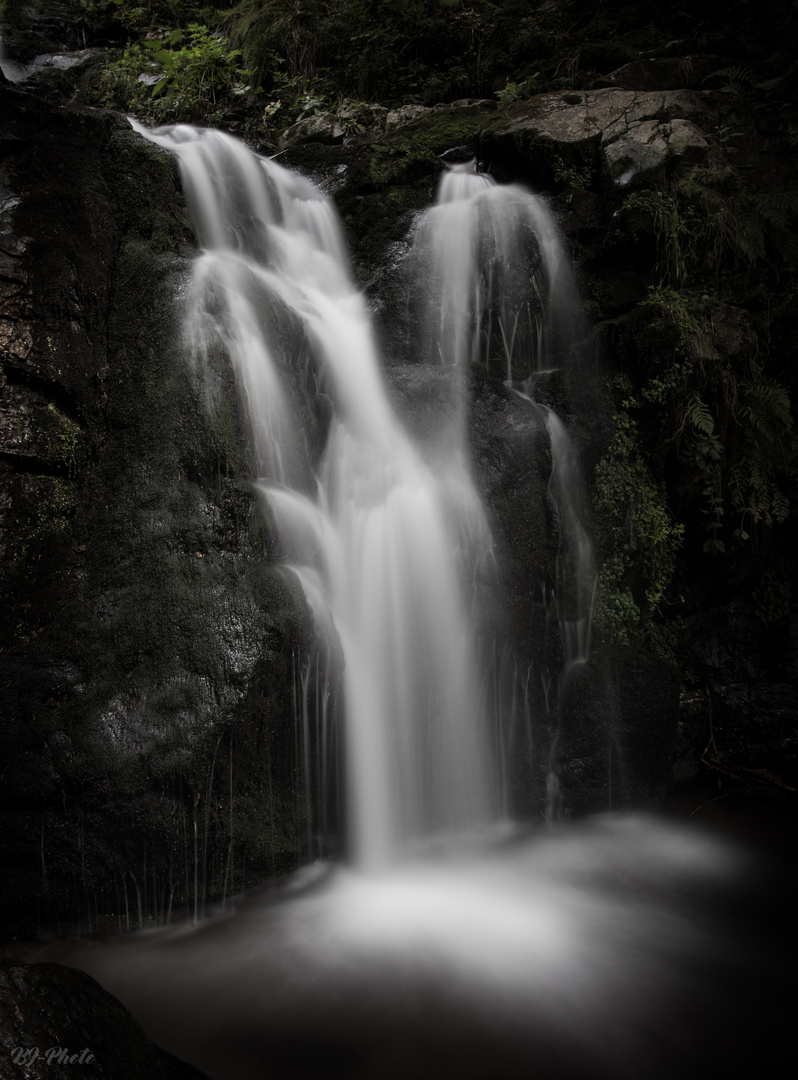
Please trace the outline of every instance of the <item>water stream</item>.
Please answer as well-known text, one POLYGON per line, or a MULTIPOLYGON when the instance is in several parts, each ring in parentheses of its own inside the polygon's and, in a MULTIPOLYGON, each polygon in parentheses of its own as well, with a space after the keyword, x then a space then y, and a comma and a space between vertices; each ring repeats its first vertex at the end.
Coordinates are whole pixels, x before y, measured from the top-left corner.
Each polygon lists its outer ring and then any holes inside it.
POLYGON ((391 409, 382 378, 363 297, 353 288, 333 207, 308 181, 255 154, 227 135, 180 126, 149 136, 176 153, 183 173, 187 198, 204 251, 196 266, 186 322, 195 357, 221 346, 234 365, 249 415, 259 485, 276 520, 291 566, 302 584, 320 632, 336 635, 344 655, 349 845, 354 864, 372 869, 390 863, 403 843, 436 831, 473 828, 492 819, 490 765, 480 728, 471 638, 456 551, 479 523, 479 501, 463 469, 451 485, 451 471, 433 470, 419 455, 391 409), (293 405, 284 326, 262 317, 267 302, 293 318, 307 350, 316 383, 331 403, 326 443, 318 463, 303 459, 298 415, 293 405))
POLYGON ((279 530, 288 568, 301 582, 321 638, 336 642, 344 658, 349 863, 311 867, 281 886, 253 894, 199 927, 181 926, 69 957, 119 996, 160 1044, 221 1080, 279 1077, 519 1076, 605 1078, 669 1077, 687 1066, 712 1067, 732 1059, 728 1044, 740 1019, 763 1023, 739 989, 762 977, 774 985, 782 974, 772 954, 740 947, 729 899, 753 871, 747 856, 698 832, 639 817, 608 817, 573 829, 523 830, 504 821, 501 751, 487 730, 476 641, 479 613, 469 589, 473 567, 490 555, 491 538, 466 451, 468 365, 476 360, 498 368, 508 387, 542 415, 554 455, 550 489, 560 523, 560 556, 553 599, 565 645, 562 678, 588 655, 594 555, 581 516, 577 458, 560 418, 533 398, 535 377, 566 362, 577 333, 571 274, 551 216, 543 203, 518 186, 502 187, 467 164, 444 174, 438 202, 417 224, 410 269, 425 292, 418 360, 452 367, 456 398, 431 452, 414 444, 389 402, 363 297, 353 287, 333 207, 311 183, 220 133, 179 126, 144 134, 176 154, 203 251, 196 264, 187 314, 187 338, 200 369, 220 350, 234 365, 249 424, 258 487, 279 530), (315 451, 302 429, 309 414, 324 437, 315 451))
MULTIPOLYGON (((564 424, 553 409, 535 400, 536 381, 573 363, 581 328, 580 306, 569 263, 555 221, 544 201, 519 185, 498 186, 489 175, 479 173, 473 160, 450 166, 442 175, 436 205, 424 214, 415 231, 411 276, 422 295, 421 336, 422 359, 451 366, 459 373, 448 472, 455 472, 465 441, 468 368, 475 363, 504 374, 504 384, 535 413, 548 434, 551 459, 549 494, 558 523, 559 551, 547 599, 560 630, 562 661, 557 671, 545 669, 535 673, 543 682, 556 684, 555 729, 549 753, 546 817, 551 821, 560 817, 557 753, 562 700, 572 668, 588 660, 595 568, 592 546, 581 513, 582 494, 578 456, 564 424)), ((513 721, 500 718, 502 731, 513 721)))

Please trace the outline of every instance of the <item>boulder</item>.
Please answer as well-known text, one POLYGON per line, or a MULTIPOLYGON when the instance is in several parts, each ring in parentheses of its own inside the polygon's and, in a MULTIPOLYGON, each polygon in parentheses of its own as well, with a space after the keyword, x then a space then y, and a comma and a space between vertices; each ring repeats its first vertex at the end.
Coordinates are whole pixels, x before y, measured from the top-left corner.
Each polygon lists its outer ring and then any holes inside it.
POLYGON ((344 133, 344 124, 341 118, 334 114, 324 112, 301 119, 284 131, 279 141, 278 148, 282 151, 295 144, 315 142, 325 144, 335 144, 343 141, 344 133))
POLYGON ((609 175, 619 183, 626 184, 639 174, 649 174, 661 167, 669 156, 702 156, 708 148, 701 126, 712 111, 709 95, 690 90, 640 92, 610 88, 597 90, 539 95, 527 101, 518 102, 495 120, 486 130, 491 142, 514 144, 521 152, 542 141, 567 150, 596 148, 609 175))

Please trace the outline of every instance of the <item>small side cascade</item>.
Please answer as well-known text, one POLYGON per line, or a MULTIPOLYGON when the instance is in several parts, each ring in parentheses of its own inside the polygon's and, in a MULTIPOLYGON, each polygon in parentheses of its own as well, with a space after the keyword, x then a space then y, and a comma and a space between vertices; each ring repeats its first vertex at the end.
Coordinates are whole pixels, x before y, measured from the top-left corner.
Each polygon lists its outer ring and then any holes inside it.
POLYGON ((507 382, 523 384, 541 372, 562 365, 574 340, 579 321, 577 298, 570 267, 555 222, 544 202, 520 185, 497 185, 491 176, 477 172, 475 161, 448 167, 441 179, 436 204, 423 215, 415 229, 411 272, 422 290, 422 359, 464 369, 468 363, 480 361, 492 376, 499 355, 507 382))
MULTIPOLYGON (((558 521, 559 551, 553 582, 541 587, 559 626, 562 661, 558 672, 541 671, 544 693, 555 713, 555 728, 549 750, 546 814, 550 821, 560 816, 559 784, 556 767, 560 724, 567 684, 572 671, 589 657, 592 608, 596 573, 592 546, 583 520, 578 455, 565 426, 553 408, 536 400, 536 384, 568 365, 570 354, 580 335, 579 305, 572 272, 553 216, 543 200, 519 185, 498 185, 489 175, 479 173, 474 161, 448 167, 441 178, 436 205, 422 217, 415 230, 411 274, 420 284, 423 334, 420 353, 427 362, 453 366, 458 373, 459 408, 456 412, 458 429, 465 429, 466 378, 469 365, 478 362, 490 375, 500 363, 506 388, 531 405, 548 434, 552 458, 548 492, 558 521)), ((519 701, 528 701, 528 672, 504 697, 510 718, 497 720, 499 758, 516 727, 528 731, 528 716, 516 717, 519 701)))
POLYGON ((595 593, 596 573, 593 549, 580 513, 581 484, 579 474, 579 460, 565 426, 554 411, 544 406, 537 406, 544 410, 552 448, 552 471, 550 481, 550 494, 556 509, 560 532, 560 546, 553 599, 558 620, 562 645, 562 664, 557 683, 557 728, 550 748, 548 766, 546 812, 547 820, 558 820, 562 815, 557 760, 561 725, 569 681, 576 667, 588 661, 590 652, 593 604, 595 593))

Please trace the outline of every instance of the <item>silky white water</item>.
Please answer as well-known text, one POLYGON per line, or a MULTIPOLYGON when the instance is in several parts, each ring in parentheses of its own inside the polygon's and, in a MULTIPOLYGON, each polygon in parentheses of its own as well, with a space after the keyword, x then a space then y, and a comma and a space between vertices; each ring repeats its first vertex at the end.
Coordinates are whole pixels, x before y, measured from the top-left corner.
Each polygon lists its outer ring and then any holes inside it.
MULTIPOLYGON (((464 1080, 534 1076, 540 1080, 667 1080, 680 1075, 762 1075, 777 1065, 791 1026, 779 1018, 779 1002, 789 1008, 790 958, 764 942, 731 902, 763 872, 757 861, 695 829, 638 817, 606 817, 587 824, 494 837, 491 846, 458 855, 440 847, 376 876, 318 864, 275 888, 241 898, 233 911, 195 927, 179 926, 58 957, 87 971, 123 1001, 159 1045, 202 1068, 214 1080, 262 1080, 302 1077, 390 1078, 455 1076, 464 1080)), ((769 925, 786 925, 781 912, 760 902, 755 919, 770 911, 769 925)))
POLYGON ((423 283, 422 317, 425 359, 450 364, 465 372, 469 362, 482 361, 492 375, 518 381, 567 362, 580 317, 569 263, 552 216, 543 201, 519 185, 496 185, 488 175, 477 173, 474 161, 449 167, 442 176, 435 206, 426 212, 415 229, 413 271, 423 283))
MULTIPOLYGON (((412 271, 423 284, 423 340, 426 359, 454 366, 464 380, 469 363, 479 362, 488 370, 500 363, 505 385, 541 415, 549 438, 552 464, 549 490, 560 524, 560 559, 554 575, 558 582, 555 602, 562 607, 565 667, 586 659, 589 651, 588 614, 595 570, 592 546, 579 509, 582 498, 578 456, 564 424, 553 409, 535 402, 535 378, 573 363, 580 330, 579 306, 571 270, 555 221, 544 201, 519 185, 498 186, 471 161, 448 168, 441 177, 436 205, 423 215, 415 231, 412 271)), ((459 422, 465 424, 466 393, 461 387, 459 422)))
POLYGON ((289 561, 303 586, 320 631, 335 634, 344 655, 349 849, 356 866, 373 869, 393 861, 403 844, 432 832, 469 829, 489 821, 494 810, 489 752, 481 731, 472 637, 461 576, 470 536, 481 529, 480 506, 465 469, 434 470, 416 451, 388 403, 364 300, 352 285, 335 215, 329 202, 307 180, 253 154, 229 135, 181 126, 144 133, 177 155, 203 251, 196 265, 186 326, 194 353, 201 361, 220 346, 233 363, 247 409, 260 486, 276 519, 289 561), (332 407, 325 448, 317 464, 304 453, 291 363, 298 359, 332 407))
MULTIPOLYGON (((562 697, 571 671, 589 658, 596 569, 592 545, 582 516, 583 497, 578 455, 564 423, 551 407, 538 403, 535 396, 537 380, 576 362, 581 320, 573 275, 553 216, 543 200, 519 185, 498 186, 471 161, 448 167, 441 177, 436 204, 422 216, 415 231, 410 273, 420 283, 421 349, 424 360, 453 367, 460 375, 449 440, 455 472, 467 425, 467 380, 469 365, 478 364, 495 376, 502 375, 505 386, 527 404, 548 434, 551 461, 549 496, 558 521, 559 553, 549 583, 540 583, 560 627, 562 661, 558 671, 544 670, 537 674, 547 688, 554 682, 555 730, 549 749, 547 817, 554 820, 561 815, 557 758, 562 697)), ((499 717, 500 728, 513 721, 499 717)))
POLYGON ((534 401, 534 376, 566 362, 574 337, 570 274, 548 210, 521 188, 501 188, 468 167, 445 173, 438 203, 419 223, 410 264, 426 284, 422 359, 453 367, 459 399, 432 450, 418 450, 394 414, 385 391, 363 299, 353 288, 332 207, 311 184, 219 133, 178 127, 145 134, 177 155, 201 244, 187 314, 187 337, 214 407, 213 362, 219 352, 233 363, 249 421, 257 482, 278 525, 288 564, 301 583, 320 634, 339 642, 344 655, 350 866, 315 865, 278 886, 240 899, 219 917, 67 956, 122 999, 160 1045, 203 1068, 214 1080, 263 1080, 270 1077, 577 1077, 581 1080, 667 1080, 682 1073, 762 1064, 776 1031, 765 1014, 787 972, 780 960, 747 937, 750 928, 734 914, 733 897, 760 872, 754 860, 696 830, 637 816, 600 818, 578 827, 526 831, 490 823, 501 804, 479 687, 469 574, 491 546, 465 447, 467 364, 498 364, 508 386, 544 415, 554 460, 550 485, 562 532, 558 594, 567 665, 585 661, 589 644, 590 543, 581 517, 578 461, 559 417, 534 401), (323 452, 315 459, 301 430, 309 393, 328 402, 323 452), (738 1041, 745 1024, 755 1035, 755 1054, 738 1041))

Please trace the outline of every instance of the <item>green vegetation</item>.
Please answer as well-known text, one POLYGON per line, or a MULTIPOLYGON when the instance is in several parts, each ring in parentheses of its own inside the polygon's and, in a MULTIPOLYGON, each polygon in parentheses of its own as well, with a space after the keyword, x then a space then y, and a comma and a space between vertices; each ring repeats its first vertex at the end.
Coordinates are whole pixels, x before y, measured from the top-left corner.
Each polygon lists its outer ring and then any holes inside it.
POLYGON ((617 376, 610 389, 622 397, 614 414, 611 441, 596 471, 596 505, 609 522, 613 541, 613 552, 603 563, 599 576, 597 596, 597 622, 607 637, 619 644, 628 644, 640 626, 649 626, 662 601, 673 576, 684 533, 684 525, 675 522, 668 508, 665 484, 653 476, 642 449, 638 424, 635 417, 640 405, 626 376, 617 376))
POLYGON ((565 22, 562 12, 530 13, 529 4, 516 0, 494 3, 478 0, 468 4, 455 0, 254 0, 240 0, 225 19, 233 39, 243 46, 245 60, 267 90, 281 90, 280 81, 300 80, 320 91, 320 95, 375 100, 389 105, 413 102, 428 104, 467 97, 489 97, 496 92, 512 99, 527 94, 532 82, 540 82, 540 72, 519 64, 522 54, 539 55, 558 38, 558 27, 565 22))
POLYGON ((796 568, 795 559, 780 559, 775 565, 767 568, 762 574, 759 582, 752 592, 752 597, 755 615, 765 627, 783 629, 788 625, 796 568))
MULTIPOLYGON (((783 26, 796 22, 788 0, 774 0, 783 29, 737 3, 734 17, 738 35, 732 49, 726 28, 707 30, 698 16, 686 15, 677 0, 666 0, 644 16, 634 4, 597 5, 581 0, 535 5, 525 0, 236 0, 77 0, 88 26, 115 27, 120 44, 93 100, 152 119, 210 120, 220 112, 245 102, 251 113, 248 129, 264 128, 278 132, 302 117, 336 108, 343 100, 380 103, 390 107, 412 103, 429 105, 467 98, 496 99, 504 107, 537 93, 561 89, 567 96, 640 56, 670 56, 671 43, 689 31, 701 38, 700 51, 731 57, 735 62, 713 72, 706 84, 750 95, 788 95, 798 75, 783 26), (262 92, 266 100, 257 104, 247 90, 262 92)), ((5 0, 7 7, 22 10, 21 0, 5 0)), ((577 176, 570 186, 583 187, 584 177, 577 176)))
POLYGON ((173 120, 197 120, 208 117, 219 105, 233 97, 243 95, 251 89, 249 71, 240 66, 241 50, 230 49, 226 39, 198 23, 190 23, 186 29, 168 30, 161 28, 150 32, 141 40, 126 46, 120 57, 105 68, 94 94, 94 101, 106 107, 130 110, 144 118, 158 122, 173 120))
MULTIPOLYGON (((151 122, 189 120, 242 130, 264 145, 276 146, 282 131, 297 120, 341 108, 346 134, 363 135, 374 123, 374 105, 432 104, 470 98, 493 100, 504 110, 537 93, 555 91, 572 106, 624 64, 718 56, 699 86, 715 91, 716 127, 704 132, 707 149, 677 147, 656 175, 616 187, 598 173, 594 154, 537 146, 542 175, 553 190, 602 197, 607 225, 592 252, 580 248, 580 265, 595 265, 592 304, 603 352, 622 379, 613 383, 614 430, 598 469, 597 504, 613 537, 602 572, 600 620, 614 639, 653 633, 669 609, 669 584, 681 558, 718 568, 739 558, 768 563, 779 527, 788 520, 797 464, 792 401, 795 393, 789 340, 771 341, 771 296, 785 306, 798 269, 798 194, 776 168, 764 186, 746 150, 753 128, 743 119, 794 100, 798 71, 794 48, 798 17, 791 0, 772 0, 765 11, 734 0, 722 23, 677 0, 663 0, 654 12, 630 3, 599 4, 578 0, 535 5, 524 0, 124 0, 71 0, 115 47, 92 95, 93 102, 138 114, 151 122), (620 305, 614 304, 607 260, 635 268, 644 288, 620 305)), ((406 207, 436 168, 442 145, 470 144, 486 124, 484 116, 458 109, 458 120, 434 113, 370 149, 365 175, 386 206, 406 207)), ((23 0, 2 0, 8 21, 23 25, 23 0)), ((66 443, 51 454, 63 466, 71 454, 66 443)))
POLYGON ((419 177, 436 173, 440 170, 440 162, 437 155, 448 146, 469 144, 485 122, 484 114, 475 109, 471 110, 464 109, 462 113, 458 111, 454 117, 448 112, 426 116, 420 124, 406 126, 385 144, 378 144, 373 147, 370 174, 375 184, 383 188, 394 184, 411 182, 419 177))
POLYGON ((47 461, 63 468, 71 480, 75 477, 82 462, 83 448, 83 433, 81 427, 74 421, 56 409, 55 404, 49 403, 47 407, 47 423, 43 425, 39 434, 47 461))
POLYGON ((690 558, 744 556, 756 564, 755 577, 766 574, 773 530, 790 517, 790 496, 798 470, 788 357, 782 353, 781 367, 774 369, 768 342, 769 315, 761 300, 764 288, 774 293, 798 273, 798 192, 758 190, 736 165, 743 135, 729 127, 719 127, 708 139, 708 150, 700 164, 675 160, 655 180, 655 187, 644 187, 622 194, 618 211, 605 239, 608 252, 619 243, 654 254, 646 297, 625 313, 605 322, 598 330, 629 381, 615 414, 615 435, 597 470, 597 505, 609 518, 616 543, 622 543, 621 520, 632 523, 624 555, 610 555, 601 574, 603 625, 613 640, 624 640, 637 627, 647 633, 660 624, 653 599, 665 596, 682 537, 690 558), (670 513, 682 523, 675 532, 662 527, 640 536, 636 508, 641 499, 642 473, 657 478, 658 493, 670 492, 670 513), (623 597, 634 597, 635 610, 622 604, 623 597))
POLYGON ((76 504, 76 491, 74 483, 61 477, 44 475, 22 475, 11 486, 11 505, 16 516, 14 529, 6 550, 6 563, 2 577, 6 577, 9 573, 20 572, 33 580, 36 572, 33 556, 41 552, 42 546, 61 537, 67 532, 76 504))

